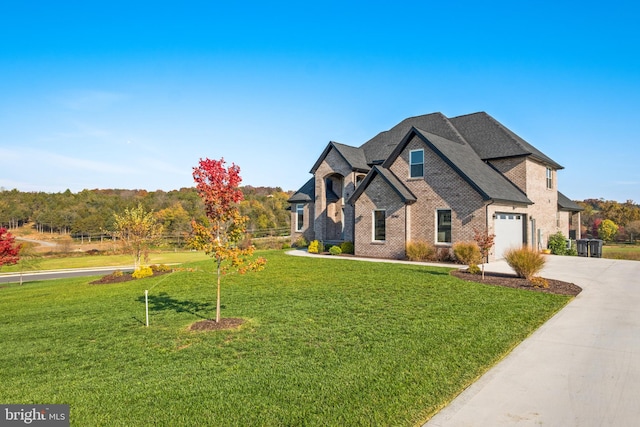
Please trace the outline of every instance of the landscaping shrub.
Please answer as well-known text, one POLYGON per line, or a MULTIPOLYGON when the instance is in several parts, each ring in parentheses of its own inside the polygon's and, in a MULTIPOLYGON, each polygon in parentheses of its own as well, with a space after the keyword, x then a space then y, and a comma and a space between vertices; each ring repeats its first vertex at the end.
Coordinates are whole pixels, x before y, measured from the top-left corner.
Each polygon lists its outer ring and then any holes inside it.
POLYGON ((549 237, 548 244, 548 249, 550 249, 552 254, 557 255, 567 255, 566 238, 561 232, 557 232, 549 237))
POLYGON ((162 273, 166 273, 171 271, 171 267, 170 267, 165 264, 155 265, 155 264, 150 266, 151 270, 155 273, 155 272, 162 273))
POLYGON ((538 272, 541 271, 545 263, 545 259, 543 255, 526 247, 515 249, 509 249, 505 254, 505 259, 508 264, 516 273, 519 277, 523 277, 530 281, 538 272))
POLYGON ((353 242, 349 241, 344 241, 340 246, 342 253, 347 254, 354 254, 354 246, 353 242))
POLYGON ((153 270, 149 267, 140 267, 140 268, 136 270, 132 273, 132 277, 136 279, 140 279, 148 277, 153 276, 153 270))
POLYGON ((453 250, 455 258, 460 262, 469 266, 473 265, 477 266, 482 260, 479 245, 475 242, 458 242, 453 245, 453 250))
POLYGON ((549 288, 549 284, 547 280, 541 277, 532 277, 530 280, 530 282, 534 284, 535 287, 544 288, 549 288))
POLYGON ((309 244, 308 248, 308 252, 310 253, 314 253, 316 254, 320 252, 320 243, 318 240, 314 240, 309 244))
POLYGON ((432 244, 422 241, 413 241, 406 244, 406 255, 409 260, 414 261, 427 261, 434 260, 436 255, 436 250, 432 244))
POLYGON ((332 255, 338 255, 342 254, 342 251, 340 247, 338 246, 331 246, 329 250, 329 253, 332 255))

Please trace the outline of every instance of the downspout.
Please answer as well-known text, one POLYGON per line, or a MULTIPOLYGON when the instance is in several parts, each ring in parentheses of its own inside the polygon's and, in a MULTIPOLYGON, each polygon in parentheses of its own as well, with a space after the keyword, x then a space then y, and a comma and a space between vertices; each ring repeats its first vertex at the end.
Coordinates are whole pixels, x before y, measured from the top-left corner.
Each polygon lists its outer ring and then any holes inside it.
MULTIPOLYGON (((489 216, 488 211, 489 211, 488 207, 496 202, 492 199, 490 202, 485 205, 485 232, 487 236, 489 233, 489 216)), ((489 254, 487 254, 487 259, 483 261, 487 263, 489 262, 489 254)))

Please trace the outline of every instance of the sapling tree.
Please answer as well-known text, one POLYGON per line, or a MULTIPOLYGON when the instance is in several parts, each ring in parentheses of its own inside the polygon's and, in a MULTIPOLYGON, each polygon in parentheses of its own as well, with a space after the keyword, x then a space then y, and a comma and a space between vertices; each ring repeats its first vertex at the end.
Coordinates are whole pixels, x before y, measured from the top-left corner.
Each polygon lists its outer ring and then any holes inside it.
POLYGON ((9 265, 11 264, 15 264, 19 261, 20 257, 20 253, 21 245, 15 243, 15 237, 3 227, 0 227, 0 268, 5 264, 9 265))
POLYGON ((478 245, 482 259, 482 280, 484 280, 485 274, 485 263, 488 262, 488 256, 491 249, 494 245, 495 234, 489 234, 486 229, 481 231, 474 228, 474 239, 478 245))
POLYGON ((206 159, 200 159, 198 166, 193 168, 193 176, 198 193, 204 203, 206 220, 201 222, 192 221, 193 232, 190 241, 192 247, 202 250, 214 259, 216 268, 217 285, 216 302, 216 323, 220 322, 221 277, 225 272, 234 271, 243 274, 248 271, 257 271, 263 269, 266 261, 262 258, 253 259, 254 247, 241 247, 240 242, 244 239, 248 217, 240 214, 238 203, 243 199, 243 194, 239 187, 241 180, 239 167, 234 164, 226 168, 224 159, 216 160, 206 159))
POLYGON ((148 258, 148 251, 151 246, 160 242, 162 237, 163 230, 163 226, 159 224, 154 216, 153 211, 147 213, 141 203, 135 208, 127 209, 121 214, 114 214, 114 225, 115 231, 111 234, 122 242, 126 251, 133 256, 135 270, 139 270, 141 257, 148 258))

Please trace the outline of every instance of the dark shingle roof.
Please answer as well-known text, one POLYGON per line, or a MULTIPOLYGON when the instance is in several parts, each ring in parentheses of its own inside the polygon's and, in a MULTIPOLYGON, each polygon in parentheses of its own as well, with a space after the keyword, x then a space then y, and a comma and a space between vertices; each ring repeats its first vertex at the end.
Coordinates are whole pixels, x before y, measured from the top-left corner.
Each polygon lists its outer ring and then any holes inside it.
POLYGON ((582 211, 585 209, 570 199, 558 190, 558 204, 559 210, 569 211, 576 212, 582 211))
POLYGON ((463 142, 455 142, 423 130, 412 128, 383 165, 388 168, 395 160, 414 135, 418 136, 427 146, 437 154, 480 194, 486 200, 496 200, 527 204, 532 204, 532 201, 528 199, 524 193, 502 175, 486 163, 481 160, 470 145, 463 142))
POLYGON ((311 178, 295 193, 289 198, 288 203, 301 203, 310 202, 315 200, 315 179, 311 178))
POLYGON ((353 205, 371 182, 375 176, 381 176, 396 193, 404 203, 409 204, 414 203, 417 199, 409 189, 388 169, 378 166, 373 166, 373 167, 356 189, 356 190, 346 202, 353 205))
POLYGON ((322 153, 312 168, 310 172, 314 173, 320 165, 329 152, 334 149, 338 152, 351 167, 355 171, 367 172, 369 168, 365 159, 364 153, 362 149, 331 141, 322 153))
MULTIPOLYGON (((418 135, 474 188, 486 199, 501 200, 528 204, 533 203, 513 183, 485 162, 487 160, 520 156, 529 156, 555 169, 564 168, 514 133, 485 112, 480 112, 456 117, 449 119, 440 112, 408 118, 388 130, 380 133, 359 147, 350 146, 330 141, 310 172, 315 172, 330 151, 334 149, 339 153, 354 171, 367 172, 374 165, 385 165, 376 170, 375 174, 381 174, 407 201, 409 196, 403 192, 406 187, 387 169, 391 163, 390 157, 396 158, 403 147, 397 148, 407 142, 407 138, 411 132, 418 135)), ((289 201, 314 201, 313 185, 308 182, 289 201), (311 185, 310 189, 303 191, 307 185, 311 185)), ((575 210, 575 206, 566 209, 575 210)))
POLYGON ((369 164, 385 161, 405 135, 409 132, 412 127, 424 129, 453 141, 462 141, 462 137, 445 116, 440 112, 409 118, 404 120, 389 130, 380 133, 373 138, 362 145, 366 159, 369 164))
POLYGON ((449 119, 449 120, 483 160, 519 156, 531 156, 539 161, 556 169, 563 169, 563 167, 514 133, 485 112, 480 112, 456 117, 449 119))

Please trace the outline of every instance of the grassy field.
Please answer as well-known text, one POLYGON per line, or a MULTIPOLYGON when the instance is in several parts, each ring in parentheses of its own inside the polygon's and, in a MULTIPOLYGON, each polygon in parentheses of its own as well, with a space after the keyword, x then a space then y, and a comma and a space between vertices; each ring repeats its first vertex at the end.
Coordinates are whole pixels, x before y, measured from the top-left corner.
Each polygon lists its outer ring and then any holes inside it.
MULTIPOLYGON (((8 265, 2 266, 0 272, 5 273, 25 271, 48 270, 75 268, 82 268, 112 266, 133 266, 133 259, 131 255, 99 255, 91 256, 83 254, 76 256, 45 257, 35 260, 26 260, 15 265, 8 265)), ((170 264, 190 262, 205 260, 210 258, 202 252, 188 251, 159 251, 150 253, 148 263, 143 263, 146 265, 161 264, 170 264)))
POLYGON ((447 269, 405 265, 294 257, 275 251, 262 253, 269 261, 263 272, 224 276, 222 299, 224 317, 242 317, 246 323, 235 331, 188 332, 189 324, 215 315, 215 296, 211 261, 188 264, 195 269, 121 284, 90 285, 91 278, 39 282, 0 288, 0 331, 2 346, 0 357, 0 403, 70 403, 72 426, 250 426, 275 426, 292 425, 321 426, 420 425, 568 302, 568 297, 468 283, 449 276, 447 269), (145 327, 144 289, 149 289, 150 327, 145 327))
POLYGON ((635 244, 608 244, 603 246, 603 257, 613 259, 620 259, 635 260, 640 261, 640 245, 635 244))

